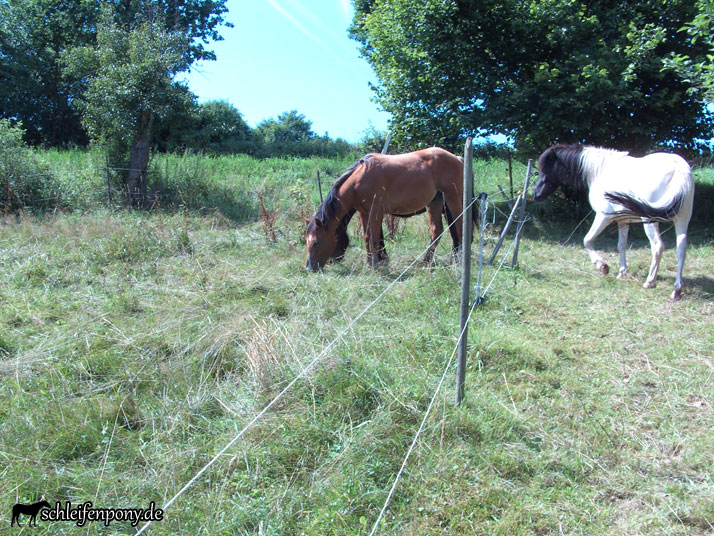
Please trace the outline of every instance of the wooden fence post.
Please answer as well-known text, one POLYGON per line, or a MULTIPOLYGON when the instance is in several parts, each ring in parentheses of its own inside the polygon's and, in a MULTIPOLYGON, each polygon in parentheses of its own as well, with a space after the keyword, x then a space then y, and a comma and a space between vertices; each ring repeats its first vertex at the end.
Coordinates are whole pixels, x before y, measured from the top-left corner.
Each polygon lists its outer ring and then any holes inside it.
POLYGON ((108 210, 109 208, 111 211, 112 199, 111 184, 110 180, 108 155, 105 155, 105 162, 106 166, 105 169, 107 186, 107 190, 108 196, 107 200, 108 210))
POLYGON ((517 265, 517 258, 518 254, 520 237, 525 221, 525 208, 527 199, 527 195, 532 168, 533 160, 529 158, 523 192, 521 196, 522 200, 520 210, 520 215, 516 234, 513 257, 511 266, 514 267, 517 265))
POLYGON ((321 182, 320 173, 318 169, 317 172, 317 182, 320 198, 320 202, 322 205, 323 201, 323 196, 321 186, 321 182))
POLYGON ((459 333, 457 380, 456 405, 460 404, 464 396, 467 343, 467 323, 469 310, 470 290, 471 245, 473 228, 472 206, 473 198, 473 149, 472 140, 469 136, 466 141, 464 158, 463 179, 462 243, 462 253, 461 257, 462 267, 461 293, 459 333))
POLYGON ((500 184, 498 186, 499 190, 502 195, 508 206, 509 210, 512 210, 513 206, 512 202, 511 201, 506 194, 500 184))

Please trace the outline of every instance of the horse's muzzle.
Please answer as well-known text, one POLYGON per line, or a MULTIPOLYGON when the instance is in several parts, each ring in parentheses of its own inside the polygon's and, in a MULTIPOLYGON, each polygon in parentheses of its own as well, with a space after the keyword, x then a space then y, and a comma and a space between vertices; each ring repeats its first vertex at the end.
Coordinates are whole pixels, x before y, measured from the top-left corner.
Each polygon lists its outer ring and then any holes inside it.
POLYGON ((305 267, 307 271, 310 271, 315 272, 320 270, 321 266, 317 263, 312 263, 311 259, 308 258, 305 267))

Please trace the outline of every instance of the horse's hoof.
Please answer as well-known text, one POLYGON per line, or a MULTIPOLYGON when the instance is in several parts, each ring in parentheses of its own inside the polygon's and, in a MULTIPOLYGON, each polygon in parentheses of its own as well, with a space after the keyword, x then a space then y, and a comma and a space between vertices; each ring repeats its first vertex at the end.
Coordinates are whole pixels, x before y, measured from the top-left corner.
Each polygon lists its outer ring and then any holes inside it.
POLYGON ((609 266, 605 263, 599 260, 596 264, 597 268, 601 273, 603 275, 608 275, 609 271, 609 266))
POLYGON ((627 270, 623 270, 621 268, 617 276, 617 279, 622 280, 627 279, 628 275, 628 274, 627 270))
POLYGON ((672 294, 670 299, 672 300, 670 301, 680 301, 681 299, 681 288, 679 289, 675 289, 672 294))
POLYGON ((655 288, 656 286, 656 281, 647 281, 643 284, 643 288, 655 288))

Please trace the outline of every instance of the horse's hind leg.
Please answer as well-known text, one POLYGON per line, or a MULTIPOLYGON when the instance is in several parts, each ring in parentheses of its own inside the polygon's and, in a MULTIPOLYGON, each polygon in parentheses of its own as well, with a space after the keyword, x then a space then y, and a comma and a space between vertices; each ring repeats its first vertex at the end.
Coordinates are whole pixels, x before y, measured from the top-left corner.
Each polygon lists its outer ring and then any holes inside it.
POLYGON ((603 275, 607 275, 609 271, 609 267, 603 260, 594 248, 594 240, 609 224, 612 220, 611 216, 598 212, 597 211, 593 224, 583 240, 584 246, 592 261, 603 275))
POLYGON ((676 279, 675 278, 674 289, 670 299, 675 300, 675 301, 681 299, 682 281, 682 276, 683 266, 686 258, 687 236, 687 231, 689 220, 675 220, 676 242, 676 254, 678 263, 676 279))
POLYGON ((617 278, 622 279, 626 277, 627 275, 626 254, 629 228, 629 224, 625 223, 620 223, 618 227, 618 247, 620 262, 619 272, 617 278))
POLYGON ((652 261, 647 279, 643 285, 644 288, 654 288, 656 285, 656 280, 660 259, 665 247, 660 236, 658 223, 645 223, 644 228, 650 242, 652 254, 652 261))
POLYGON ((449 230, 452 236, 453 244, 452 252, 456 260, 460 262, 461 257, 462 237, 462 232, 461 205, 462 203, 461 194, 454 185, 452 192, 449 188, 443 194, 444 196, 445 210, 448 222, 450 226, 449 230))
POLYGON ((423 260, 425 264, 429 265, 433 262, 434 254, 443 232, 442 213, 444 206, 443 197, 439 192, 427 207, 427 217, 431 239, 431 243, 427 249, 423 260))

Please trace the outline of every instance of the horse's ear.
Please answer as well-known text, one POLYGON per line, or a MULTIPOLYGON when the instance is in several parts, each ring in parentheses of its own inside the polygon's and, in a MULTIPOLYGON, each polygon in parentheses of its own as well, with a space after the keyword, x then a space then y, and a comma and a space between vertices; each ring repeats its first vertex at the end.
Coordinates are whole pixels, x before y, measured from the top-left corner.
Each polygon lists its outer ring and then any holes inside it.
POLYGON ((323 227, 324 223, 320 219, 316 218, 315 220, 315 224, 317 228, 319 228, 323 227))
POLYGON ((540 168, 550 168, 555 161, 556 157, 556 151, 555 147, 550 147, 542 153, 541 157, 538 162, 540 171, 545 171, 545 169, 540 168))

